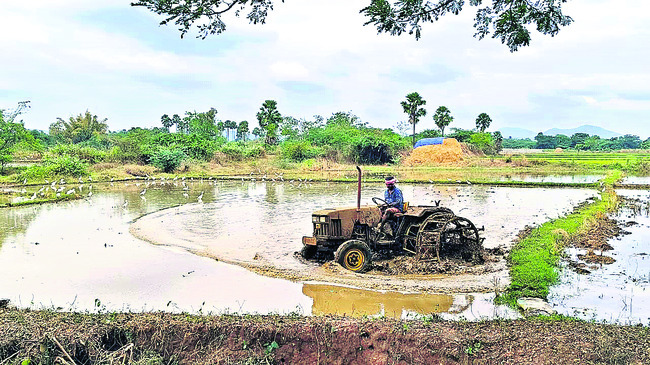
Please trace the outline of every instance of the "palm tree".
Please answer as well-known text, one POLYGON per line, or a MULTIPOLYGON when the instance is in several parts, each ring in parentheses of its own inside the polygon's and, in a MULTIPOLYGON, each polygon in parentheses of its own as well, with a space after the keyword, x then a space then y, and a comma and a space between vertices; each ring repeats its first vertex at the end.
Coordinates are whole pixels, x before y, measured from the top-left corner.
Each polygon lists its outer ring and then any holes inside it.
POLYGON ((455 119, 451 116, 450 111, 446 106, 440 106, 438 108, 433 116, 433 119, 436 125, 441 131, 441 132, 444 137, 444 129, 455 119))
POLYGON ((415 126, 419 121, 420 117, 424 117, 427 113, 426 109, 425 109, 420 106, 426 105, 426 101, 422 99, 420 95, 416 92, 412 92, 406 96, 406 101, 402 101, 401 104, 405 113, 409 116, 409 123, 413 125, 413 147, 415 144, 415 126))
POLYGON ((282 121, 282 117, 277 108, 277 102, 273 100, 266 100, 263 104, 256 116, 258 120, 260 126, 265 135, 265 143, 272 145, 276 144, 277 140, 277 131, 279 126, 282 121))
POLYGON ((476 126, 478 130, 482 133, 489 127, 492 121, 488 114, 486 113, 483 113, 479 114, 476 120, 476 126))

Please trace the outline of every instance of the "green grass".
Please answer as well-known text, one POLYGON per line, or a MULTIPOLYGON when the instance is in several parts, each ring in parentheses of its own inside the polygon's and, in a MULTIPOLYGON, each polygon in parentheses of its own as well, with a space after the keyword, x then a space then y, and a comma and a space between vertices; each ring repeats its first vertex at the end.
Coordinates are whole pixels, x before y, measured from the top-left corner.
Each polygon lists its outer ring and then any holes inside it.
POLYGON ((533 297, 545 299, 548 295, 550 286, 557 283, 559 275, 558 265, 564 251, 564 242, 582 233, 598 215, 605 214, 615 209, 617 205, 617 198, 615 193, 611 188, 615 182, 621 179, 622 175, 621 171, 612 171, 602 182, 604 187, 600 199, 579 208, 574 212, 564 217, 547 222, 536 228, 526 237, 518 242, 512 250, 509 257, 511 284, 504 294, 499 297, 497 301, 515 306, 516 300, 523 297, 533 297))

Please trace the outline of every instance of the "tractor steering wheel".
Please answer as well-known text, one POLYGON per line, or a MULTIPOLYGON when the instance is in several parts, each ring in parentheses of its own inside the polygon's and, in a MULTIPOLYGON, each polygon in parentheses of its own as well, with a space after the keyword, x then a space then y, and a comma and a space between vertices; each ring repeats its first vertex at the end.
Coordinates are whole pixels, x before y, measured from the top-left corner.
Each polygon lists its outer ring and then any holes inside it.
POLYGON ((377 197, 373 197, 371 201, 379 207, 387 207, 388 205, 388 203, 383 199, 377 197))

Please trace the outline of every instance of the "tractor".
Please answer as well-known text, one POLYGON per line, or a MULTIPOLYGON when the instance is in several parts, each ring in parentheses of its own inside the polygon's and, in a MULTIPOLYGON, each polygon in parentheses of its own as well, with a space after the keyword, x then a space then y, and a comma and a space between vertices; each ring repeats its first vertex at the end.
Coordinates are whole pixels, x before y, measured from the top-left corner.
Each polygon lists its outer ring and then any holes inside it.
POLYGON ((419 260, 438 260, 442 257, 462 259, 469 262, 480 263, 482 259, 481 252, 483 240, 479 235, 483 228, 477 229, 470 220, 457 216, 448 208, 440 206, 440 201, 436 201, 434 205, 409 206, 408 202, 404 202, 403 213, 395 214, 394 220, 386 222, 390 225, 392 233, 383 232, 378 229, 382 214, 387 205, 383 199, 376 197, 372 198, 374 205, 361 207, 361 169, 357 166, 358 174, 357 207, 331 208, 316 211, 312 213, 313 235, 302 237, 301 257, 310 260, 319 258, 334 259, 343 267, 354 272, 364 272, 371 267, 373 253, 387 252, 412 255, 419 260))

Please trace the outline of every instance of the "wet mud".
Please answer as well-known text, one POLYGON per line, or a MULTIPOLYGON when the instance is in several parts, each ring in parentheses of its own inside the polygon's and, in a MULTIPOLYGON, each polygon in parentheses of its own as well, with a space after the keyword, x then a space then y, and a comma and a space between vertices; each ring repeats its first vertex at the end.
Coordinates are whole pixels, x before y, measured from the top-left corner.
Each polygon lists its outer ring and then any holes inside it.
MULTIPOLYGON (((311 212, 328 207, 355 206, 355 184, 329 183, 227 183, 222 183, 214 190, 215 201, 183 205, 151 213, 138 219, 131 225, 130 232, 135 236, 153 244, 183 248, 197 254, 245 267, 263 275, 299 281, 312 280, 382 290, 459 293, 490 292, 508 284, 508 276, 505 260, 494 255, 483 265, 459 265, 451 260, 432 264, 414 263, 407 258, 390 261, 377 261, 373 270, 365 274, 352 273, 331 262, 324 264, 301 260, 295 254, 301 247, 301 236, 312 234, 311 212)), ((438 200, 457 214, 473 221, 475 225, 484 227, 485 247, 489 249, 509 249, 517 232, 527 225, 536 225, 571 211, 574 206, 595 195, 595 191, 583 189, 514 188, 464 185, 460 186, 411 185, 402 184, 403 193, 410 204, 432 205, 438 200)), ((368 204, 371 197, 383 195, 383 189, 375 184, 366 184, 363 188, 362 204, 368 204)))

